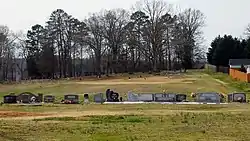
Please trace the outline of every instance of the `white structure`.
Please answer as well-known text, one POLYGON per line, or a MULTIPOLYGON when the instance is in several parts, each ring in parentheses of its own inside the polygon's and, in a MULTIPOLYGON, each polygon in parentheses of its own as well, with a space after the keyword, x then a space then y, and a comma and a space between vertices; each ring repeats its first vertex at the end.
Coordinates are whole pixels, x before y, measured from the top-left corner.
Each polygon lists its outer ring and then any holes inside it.
POLYGON ((250 65, 248 65, 247 68, 247 74, 249 74, 250 72, 250 65))

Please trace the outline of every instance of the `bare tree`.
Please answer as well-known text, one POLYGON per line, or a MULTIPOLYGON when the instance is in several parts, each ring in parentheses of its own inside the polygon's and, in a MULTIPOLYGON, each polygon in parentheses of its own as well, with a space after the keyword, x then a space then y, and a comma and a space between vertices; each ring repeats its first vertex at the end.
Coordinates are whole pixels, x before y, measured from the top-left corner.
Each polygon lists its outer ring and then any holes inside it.
POLYGON ((142 1, 137 2, 137 9, 141 11, 142 11, 148 15, 148 22, 146 26, 145 25, 144 37, 147 42, 148 39, 148 45, 143 48, 147 50, 150 60, 152 61, 153 67, 153 71, 157 71, 158 70, 157 65, 159 60, 161 60, 160 57, 164 55, 160 53, 164 52, 163 51, 164 35, 165 30, 166 32, 166 27, 168 27, 166 23, 170 21, 171 16, 170 13, 172 9, 172 6, 163 1, 159 0, 155 0, 149 1, 150 0, 146 0, 142 1))
MULTIPOLYGON (((12 67, 14 55, 15 55, 15 46, 14 42, 16 39, 16 37, 14 37, 12 32, 11 32, 7 26, 0 26, 0 72, 1 76, 0 79, 3 80, 7 80, 9 76, 9 73, 12 67)), ((13 79, 13 74, 12 77, 13 79)))
POLYGON ((202 29, 205 25, 205 17, 203 13, 201 11, 194 9, 189 8, 185 10, 178 15, 178 23, 176 27, 175 36, 175 41, 178 41, 178 48, 177 53, 179 57, 182 62, 182 64, 185 69, 192 68, 193 61, 198 57, 202 55, 201 49, 201 44, 200 44, 203 38, 203 34, 202 29))
POLYGON ((108 47, 110 48, 112 56, 112 71, 116 73, 117 72, 116 68, 118 64, 118 59, 119 53, 123 47, 123 45, 125 42, 125 31, 126 33, 125 26, 126 26, 128 22, 129 16, 127 11, 123 9, 116 9, 112 10, 104 11, 103 26, 104 32, 103 32, 105 40, 106 40, 107 44, 108 47))
POLYGON ((89 29, 89 36, 86 41, 87 45, 93 50, 95 57, 95 67, 99 77, 101 77, 101 63, 102 57, 104 53, 107 48, 104 41, 104 29, 102 19, 103 18, 101 14, 92 14, 86 21, 87 25, 89 29))
MULTIPOLYGON (((27 68, 27 59, 28 55, 27 44, 27 38, 25 34, 21 31, 13 35, 15 36, 17 40, 16 41, 16 50, 15 63, 16 69, 19 69, 17 70, 16 71, 16 72, 20 72, 21 78, 22 79, 24 79, 24 74, 27 68)), ((26 75, 28 75, 27 73, 26 75)))

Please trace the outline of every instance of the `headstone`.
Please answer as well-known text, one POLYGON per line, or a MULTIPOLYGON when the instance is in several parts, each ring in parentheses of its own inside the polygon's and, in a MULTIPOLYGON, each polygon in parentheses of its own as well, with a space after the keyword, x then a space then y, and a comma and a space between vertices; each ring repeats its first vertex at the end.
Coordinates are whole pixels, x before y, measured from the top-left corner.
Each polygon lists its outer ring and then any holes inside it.
POLYGON ((163 93, 165 94, 157 94, 153 95, 155 96, 155 101, 158 102, 176 102, 176 94, 167 94, 163 93))
POLYGON ((17 102, 20 103, 26 103, 26 104, 34 102, 34 99, 36 103, 37 101, 38 97, 37 99, 38 96, 32 93, 28 92, 23 92, 25 93, 22 93, 18 95, 17 96, 17 102))
POLYGON ((177 94, 176 97, 176 101, 179 102, 183 102, 187 100, 187 95, 183 94, 177 94))
POLYGON ((233 102, 237 102, 246 103, 246 94, 244 93, 233 93, 232 96, 232 100, 233 102))
POLYGON ((103 94, 101 93, 97 93, 99 94, 95 94, 94 97, 94 102, 99 103, 103 103, 105 101, 103 97, 103 94))
POLYGON ((22 97, 21 102, 22 103, 30 103, 30 97, 31 99, 30 95, 26 94, 24 94, 20 97, 22 97))
POLYGON ((130 90, 128 93, 128 101, 132 102, 136 102, 139 101, 138 96, 138 94, 133 94, 130 90))
POLYGON ((133 94, 132 92, 128 92, 128 101, 133 102, 140 102, 138 101, 146 102, 150 102, 154 101, 154 94, 150 94, 144 93, 146 94, 133 94))
POLYGON ((84 94, 84 103, 87 104, 89 103, 89 95, 88 94, 84 94))
POLYGON ((47 103, 54 103, 55 99, 55 96, 50 95, 46 95, 45 97, 44 95, 44 102, 47 103))
POLYGON ((3 97, 4 101, 4 103, 8 103, 9 104, 13 103, 17 103, 16 96, 14 95, 7 95, 3 97))
POLYGON ((221 101, 221 99, 220 94, 211 92, 212 93, 198 93, 196 97, 196 102, 200 102, 213 103, 220 103, 221 101))
POLYGON ((112 91, 109 89, 107 89, 106 94, 106 101, 109 102, 119 102, 119 94, 116 92, 112 91))
POLYGON ((110 94, 110 99, 111 97, 110 101, 111 100, 110 102, 119 102, 119 94, 115 92, 112 91, 110 94))
POLYGON ((67 104, 79 104, 79 95, 69 94, 67 95, 65 95, 64 98, 64 102, 67 104))

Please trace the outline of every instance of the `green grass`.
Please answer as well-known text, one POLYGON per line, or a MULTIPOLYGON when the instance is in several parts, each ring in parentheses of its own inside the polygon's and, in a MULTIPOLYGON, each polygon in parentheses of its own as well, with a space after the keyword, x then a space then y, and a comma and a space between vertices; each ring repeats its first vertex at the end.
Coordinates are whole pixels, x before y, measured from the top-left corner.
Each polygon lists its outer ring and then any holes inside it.
MULTIPOLYGON (((250 106, 246 104, 214 105, 166 105, 154 104, 132 105, 110 105, 92 104, 86 105, 82 104, 76 105, 68 105, 54 104, 44 105, 40 107, 9 105, 3 104, 0 108, 0 140, 3 141, 89 141, 160 141, 164 140, 173 141, 236 141, 234 140, 246 141, 250 141, 250 126, 250 106), (2 118, 1 113, 10 111, 14 113, 23 112, 38 114, 38 113, 51 114, 47 117, 32 118, 28 117, 13 118, 9 117, 2 118)), ((229 76, 225 74, 205 72, 191 72, 178 76, 174 76, 171 80, 167 79, 161 84, 149 84, 158 80, 150 80, 148 74, 147 84, 130 84, 126 85, 122 84, 80 84, 73 80, 67 81, 59 81, 28 84, 0 85, 0 97, 11 92, 20 93, 26 91, 37 93, 54 94, 58 101, 67 93, 75 93, 82 94, 87 93, 92 94, 98 92, 104 92, 108 87, 118 92, 124 97, 128 91, 132 90, 136 92, 161 92, 165 90, 169 92, 177 92, 189 94, 192 92, 206 92, 210 91, 226 93, 230 93, 236 91, 241 92, 245 92, 249 95, 249 84, 242 82, 232 80, 229 76)), ((119 78, 126 82, 130 82, 127 77, 131 77, 134 82, 138 74, 133 75, 123 74, 119 78)), ((82 80, 85 82, 103 82, 108 83, 115 80, 89 80, 82 80)), ((80 98, 83 99, 83 94, 80 98)))
MULTIPOLYGON (((63 140, 68 141, 72 140, 77 141, 136 141, 134 140, 143 141, 161 140, 180 141, 188 141, 201 140, 208 141, 225 140, 229 141, 240 140, 250 140, 249 126, 250 122, 249 105, 238 106, 223 106, 221 110, 219 105, 211 106, 202 106, 196 110, 201 112, 191 112, 190 109, 195 110, 193 105, 187 106, 180 105, 180 107, 173 105, 164 106, 160 105, 149 106, 145 105, 138 105, 141 111, 154 110, 159 109, 165 111, 164 116, 160 113, 140 115, 113 115, 70 117, 55 117, 31 120, 22 120, 10 121, 0 120, 0 140, 37 140, 41 141, 50 140, 63 140), (185 113, 176 109, 188 109, 185 113), (241 112, 240 109, 244 108, 249 111, 241 112), (178 110, 171 114, 172 110, 178 110), (206 112, 208 108, 210 112, 206 112), (233 113, 230 109, 235 111, 233 113)), ((110 111, 117 106, 107 106, 110 111)), ((138 106, 132 105, 136 108, 138 106)))

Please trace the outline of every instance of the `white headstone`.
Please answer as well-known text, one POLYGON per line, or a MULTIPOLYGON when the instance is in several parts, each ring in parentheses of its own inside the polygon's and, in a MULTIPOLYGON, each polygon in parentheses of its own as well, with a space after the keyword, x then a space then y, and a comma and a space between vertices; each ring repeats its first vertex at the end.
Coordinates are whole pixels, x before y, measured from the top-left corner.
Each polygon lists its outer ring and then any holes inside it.
POLYGON ((128 92, 128 101, 131 102, 136 102, 143 101, 144 102, 153 101, 153 94, 135 94, 131 92, 128 92))
POLYGON ((138 95, 137 94, 133 94, 130 90, 128 93, 128 101, 133 102, 137 102, 138 100, 138 95))

